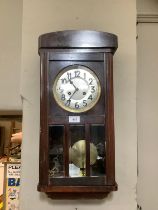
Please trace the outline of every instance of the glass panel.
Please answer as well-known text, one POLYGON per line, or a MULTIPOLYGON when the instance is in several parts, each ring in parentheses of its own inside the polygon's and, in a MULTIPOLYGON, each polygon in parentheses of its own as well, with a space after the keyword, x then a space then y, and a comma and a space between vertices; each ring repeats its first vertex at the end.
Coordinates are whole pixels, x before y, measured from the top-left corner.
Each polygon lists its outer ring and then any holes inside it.
POLYGON ((82 125, 76 125, 74 126, 70 126, 70 140, 69 157, 69 176, 72 177, 80 177, 85 176, 86 158, 86 148, 85 131, 85 127, 82 125))
POLYGON ((60 125, 54 125, 50 127, 49 128, 49 176, 50 178, 55 177, 60 177, 64 176, 64 170, 63 153, 63 149, 64 131, 64 126, 60 125))
POLYGON ((94 148, 90 149, 90 160, 93 160, 94 152, 95 154, 97 149, 97 156, 96 161, 92 164, 91 165, 91 176, 104 176, 105 174, 105 129, 104 125, 99 125, 95 124, 97 125, 91 125, 91 130, 90 128, 91 136, 91 142, 90 147, 92 147, 92 144, 94 148), (93 152, 91 151, 94 150, 93 152))

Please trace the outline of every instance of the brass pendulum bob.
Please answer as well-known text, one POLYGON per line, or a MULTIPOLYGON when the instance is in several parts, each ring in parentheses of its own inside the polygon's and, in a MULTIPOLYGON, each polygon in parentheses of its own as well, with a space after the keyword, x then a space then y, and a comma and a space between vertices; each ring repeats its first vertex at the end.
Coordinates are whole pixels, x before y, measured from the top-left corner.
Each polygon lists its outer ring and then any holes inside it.
MULTIPOLYGON (((81 174, 81 176, 86 176, 86 140, 81 140, 77 141, 71 148, 70 146, 69 153, 69 159, 73 164, 79 168, 80 168, 81 174)), ((96 146, 92 143, 90 143, 90 165, 93 165, 96 161, 98 154, 96 146)))

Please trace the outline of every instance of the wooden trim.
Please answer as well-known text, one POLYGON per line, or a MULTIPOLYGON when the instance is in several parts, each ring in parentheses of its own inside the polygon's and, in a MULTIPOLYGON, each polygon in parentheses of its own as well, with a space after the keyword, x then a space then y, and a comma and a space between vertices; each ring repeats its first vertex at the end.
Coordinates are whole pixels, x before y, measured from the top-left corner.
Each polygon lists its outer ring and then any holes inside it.
POLYGON ((41 186, 43 185, 38 186, 38 190, 41 192, 66 192, 77 193, 77 192, 81 193, 86 192, 86 193, 103 192, 110 192, 111 190, 113 191, 117 190, 117 185, 115 182, 114 185, 98 186, 93 186, 95 187, 89 186, 41 186))
POLYGON ((48 68, 48 53, 42 53, 41 56, 41 79, 40 84, 41 82, 40 99, 40 125, 41 123, 40 132, 40 151, 39 155, 40 159, 39 164, 39 182, 43 184, 48 184, 48 172, 49 168, 48 154, 49 154, 48 147, 48 125, 48 118, 47 120, 48 113, 47 98, 47 77, 48 71, 47 73, 48 68), (47 62, 45 62, 46 60, 47 62))
POLYGON ((43 34, 39 37, 39 49, 42 48, 58 48, 62 49, 69 48, 104 48, 110 48, 114 50, 115 51, 116 50, 118 45, 117 40, 117 36, 114 34, 109 33, 105 32, 88 30, 66 30, 64 31, 60 31, 43 34))
POLYGON ((69 186, 67 187, 74 186, 106 186, 105 179, 105 177, 104 176, 100 177, 95 176, 97 177, 82 176, 82 177, 71 177, 51 178, 50 180, 50 184, 49 186, 57 187, 58 186, 69 186))
POLYGON ((67 200, 67 199, 70 200, 79 200, 92 199, 90 200, 95 199, 103 199, 108 196, 108 193, 110 192, 95 192, 97 193, 91 192, 84 192, 74 193, 72 192, 68 193, 70 192, 62 193, 63 192, 57 193, 59 192, 55 193, 50 193, 52 192, 48 193, 50 192, 47 193, 46 191, 47 196, 52 199, 59 200, 63 200, 63 198, 67 200))
POLYGON ((115 143, 114 130, 114 112, 113 85, 113 57, 110 53, 104 56, 107 56, 105 57, 106 79, 105 99, 106 105, 106 169, 107 181, 107 185, 113 185, 115 182, 115 148, 114 141, 115 143))
POLYGON ((0 110, 0 116, 6 117, 6 119, 9 115, 9 117, 12 116, 10 117, 18 116, 22 116, 22 110, 0 110))
POLYGON ((86 123, 85 126, 85 132, 86 146, 86 176, 90 176, 90 128, 89 124, 86 123))
POLYGON ((158 23, 158 14, 138 14, 137 17, 137 23, 158 23))
POLYGON ((69 138, 71 138, 70 135, 70 129, 68 124, 65 124, 64 127, 64 140, 63 144, 64 156, 64 167, 65 177, 69 177, 69 148, 71 139, 69 138))

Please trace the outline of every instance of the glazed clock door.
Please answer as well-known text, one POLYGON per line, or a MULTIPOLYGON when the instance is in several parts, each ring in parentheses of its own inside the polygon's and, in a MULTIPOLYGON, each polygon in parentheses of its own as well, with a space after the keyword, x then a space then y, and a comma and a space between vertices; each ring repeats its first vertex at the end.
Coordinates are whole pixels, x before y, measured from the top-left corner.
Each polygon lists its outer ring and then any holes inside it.
POLYGON ((85 54, 74 53, 72 59, 72 54, 69 53, 65 53, 61 55, 55 53, 50 54, 51 60, 49 64, 48 84, 49 90, 49 96, 48 100, 49 108, 49 151, 49 182, 55 185, 66 185, 77 186, 80 182, 84 185, 92 186, 97 185, 102 185, 105 181, 104 177, 106 174, 105 163, 106 165, 105 150, 105 103, 104 82, 106 85, 104 70, 104 57, 103 53, 98 55, 97 53, 93 54, 93 62, 90 62, 91 54, 85 54), (58 61, 56 60, 56 56, 58 56, 58 61))

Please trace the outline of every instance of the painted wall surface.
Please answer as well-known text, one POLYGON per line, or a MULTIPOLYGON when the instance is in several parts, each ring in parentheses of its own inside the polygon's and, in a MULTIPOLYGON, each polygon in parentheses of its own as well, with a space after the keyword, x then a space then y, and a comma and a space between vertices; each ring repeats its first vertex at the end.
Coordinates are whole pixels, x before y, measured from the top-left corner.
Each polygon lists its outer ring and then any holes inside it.
POLYGON ((20 0, 16 0, 12 1, 8 0, 0 0, 0 79, 0 110, 21 110, 22 108, 20 94, 20 74, 21 54, 21 37, 22 15, 22 1, 20 0))
MULTIPOLYGON (((157 187, 157 183, 158 171, 157 167, 158 163, 158 154, 157 150, 158 146, 158 132, 158 96, 157 92, 158 88, 158 61, 157 57, 158 53, 158 23, 138 23, 138 38, 137 53, 138 57, 137 90, 137 108, 138 130, 138 178, 137 195, 139 204, 143 210, 158 210, 157 187)), ((155 8, 153 11, 158 16, 158 1, 153 1, 147 0, 149 7, 143 10, 143 2, 139 5, 138 12, 141 8, 144 14, 148 14, 150 12, 150 8, 155 8)))
POLYGON ((158 14, 158 1, 156 0, 137 0, 137 13, 140 14, 158 14))
POLYGON ((137 140, 136 117, 136 2, 133 0, 114 0, 110 1, 106 0, 79 0, 59 0, 31 0, 33 1, 23 0, 23 16, 22 39, 22 70, 21 93, 23 97, 23 140, 21 188, 21 210, 32 210, 36 209, 59 210, 65 209, 69 210, 77 208, 84 210, 96 210, 96 208, 110 210, 136 210, 136 193, 137 171, 137 140), (39 84, 40 60, 38 54, 38 36, 44 33, 66 29, 87 29, 111 32, 118 35, 119 43, 119 47, 114 57, 115 119, 116 153, 116 179, 119 186, 119 190, 109 195, 105 200, 63 201, 54 201, 50 199, 43 193, 37 192, 38 177, 39 135, 39 104, 40 82, 39 84))
POLYGON ((158 88, 158 81, 157 83, 158 75, 158 68, 157 70, 158 62, 157 58, 158 52, 158 44, 157 40, 158 34, 158 23, 154 24, 148 24, 139 24, 138 27, 138 77, 137 106, 138 130, 138 167, 139 171, 138 176, 138 202, 143 210, 158 210, 157 187, 157 183, 158 171, 157 167, 158 163, 158 154, 157 150, 158 146, 158 132, 157 134, 158 128, 158 96, 157 92, 158 88))

